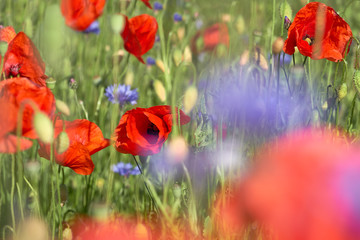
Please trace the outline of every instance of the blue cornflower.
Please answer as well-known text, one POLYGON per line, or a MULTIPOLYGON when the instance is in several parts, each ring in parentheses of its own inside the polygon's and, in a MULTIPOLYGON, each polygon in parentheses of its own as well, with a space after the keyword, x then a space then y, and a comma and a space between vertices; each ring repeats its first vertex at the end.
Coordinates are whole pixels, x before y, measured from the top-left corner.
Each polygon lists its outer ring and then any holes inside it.
POLYGON ((146 61, 147 65, 151 66, 156 64, 156 60, 153 58, 149 56, 150 57, 147 57, 146 61))
POLYGON ((95 21, 91 23, 89 27, 82 32, 84 33, 91 33, 98 34, 100 33, 99 22, 95 20, 95 21))
POLYGON ((126 176, 126 177, 130 175, 139 175, 140 173, 140 171, 138 167, 134 167, 129 163, 120 162, 112 166, 112 168, 113 172, 117 173, 121 176, 126 176))
POLYGON ((163 5, 162 4, 158 2, 154 2, 154 6, 153 4, 154 9, 160 11, 158 10, 163 10, 163 5))
POLYGON ((119 104, 121 107, 128 103, 132 104, 133 105, 137 103, 138 97, 138 93, 137 89, 132 90, 130 89, 130 85, 119 85, 115 84, 108 86, 105 90, 105 95, 108 99, 111 102, 115 104, 119 104))
POLYGON ((175 13, 173 16, 173 18, 175 22, 179 22, 182 21, 182 17, 179 13, 175 13))

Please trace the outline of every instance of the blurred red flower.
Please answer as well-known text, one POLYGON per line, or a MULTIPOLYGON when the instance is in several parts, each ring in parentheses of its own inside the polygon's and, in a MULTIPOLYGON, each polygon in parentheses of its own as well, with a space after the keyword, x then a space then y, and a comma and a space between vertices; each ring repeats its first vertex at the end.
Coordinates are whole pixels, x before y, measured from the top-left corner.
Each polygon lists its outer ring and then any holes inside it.
POLYGON ((194 53, 197 53, 205 51, 212 51, 220 44, 222 44, 229 48, 229 37, 228 28, 226 24, 224 23, 217 23, 208 27, 203 30, 198 31, 192 40, 192 49, 194 53), (197 41, 202 38, 203 42, 203 43, 200 50, 199 48, 198 50, 197 41))
MULTIPOLYGON (((167 140, 168 136, 172 129, 172 124, 173 117, 170 106, 156 106, 149 108, 137 108, 126 112, 121 118, 112 138, 115 147, 119 152, 128 154, 146 156, 155 154, 159 152, 164 142, 167 140)), ((180 110, 180 124, 182 125, 186 124, 190 121, 190 117, 188 116, 180 110)))
MULTIPOLYGON (((296 45, 301 54, 312 58, 313 59, 321 59, 325 58, 331 61, 342 61, 345 55, 346 47, 349 42, 351 43, 352 32, 349 25, 339 16, 333 8, 329 7, 322 3, 316 2, 311 2, 299 10, 288 30, 288 37, 283 48, 284 52, 290 55, 294 54, 296 45)), ((348 52, 350 48, 350 44, 349 43, 348 52)))
POLYGON ((148 8, 152 9, 152 7, 149 2, 151 1, 149 0, 141 0, 148 8))
POLYGON ((25 77, 29 79, 40 86, 46 86, 46 81, 47 77, 45 74, 45 64, 41 58, 40 54, 31 40, 27 37, 25 33, 21 32, 17 34, 13 28, 11 26, 3 28, 0 28, 0 41, 4 41, 8 43, 7 51, 4 56, 4 60, 2 72, 6 78, 19 76, 21 77, 25 77))
POLYGON ((50 117, 52 116, 55 110, 55 101, 54 96, 48 87, 40 87, 26 78, 19 78, 15 77, 0 82, 0 103, 1 107, 0 116, 0 152, 5 153, 14 153, 17 149, 17 141, 19 141, 20 150, 25 150, 31 147, 33 143, 29 140, 24 138, 17 138, 18 114, 22 111, 23 116, 21 124, 20 135, 26 137, 34 139, 38 137, 33 129, 33 119, 34 111, 33 106, 29 103, 36 105, 38 109, 50 117))
POLYGON ((360 163, 359 159, 360 151, 347 143, 334 134, 308 130, 304 132, 297 132, 281 139, 269 145, 257 155, 254 168, 243 181, 237 184, 237 191, 235 199, 242 199, 238 203, 232 202, 229 209, 233 209, 233 217, 237 216, 242 223, 251 219, 258 222, 258 226, 262 226, 263 232, 262 239, 297 240, 310 240, 325 239, 329 240, 360 239, 360 188, 360 163))
POLYGON ((155 18, 147 14, 143 14, 129 19, 125 15, 125 26, 123 32, 121 33, 124 43, 124 47, 127 51, 135 56, 141 62, 145 64, 144 59, 143 61, 142 56, 152 48, 154 44, 157 30, 158 26, 157 22, 155 18))
MULTIPOLYGON (((69 140, 68 148, 63 152, 59 153, 59 147, 55 147, 54 151, 55 161, 59 164, 70 168, 80 175, 88 175, 92 173, 94 168, 94 165, 91 159, 91 155, 109 146, 109 140, 104 138, 100 128, 96 124, 84 119, 76 119, 78 120, 70 121, 56 120, 55 125, 55 146, 63 144, 63 139, 58 138, 61 132, 65 131, 69 140)), ((39 141, 40 148, 39 153, 40 156, 50 160, 50 144, 45 144, 39 141)))
POLYGON ((66 24, 73 29, 79 31, 83 31, 87 29, 102 13, 106 2, 106 0, 61 0, 61 12, 65 19, 66 24))

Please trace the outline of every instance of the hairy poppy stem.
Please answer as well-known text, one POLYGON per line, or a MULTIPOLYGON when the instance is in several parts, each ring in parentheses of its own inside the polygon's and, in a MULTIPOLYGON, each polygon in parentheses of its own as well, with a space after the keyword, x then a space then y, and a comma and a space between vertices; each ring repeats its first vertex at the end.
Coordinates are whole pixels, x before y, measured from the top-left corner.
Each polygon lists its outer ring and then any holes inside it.
MULTIPOLYGON (((157 211, 158 213, 159 211, 158 207, 155 201, 147 184, 145 180, 144 179, 144 184, 147 191, 157 211)), ((133 155, 132 155, 135 162, 143 178, 145 177, 143 172, 135 156, 133 155)))

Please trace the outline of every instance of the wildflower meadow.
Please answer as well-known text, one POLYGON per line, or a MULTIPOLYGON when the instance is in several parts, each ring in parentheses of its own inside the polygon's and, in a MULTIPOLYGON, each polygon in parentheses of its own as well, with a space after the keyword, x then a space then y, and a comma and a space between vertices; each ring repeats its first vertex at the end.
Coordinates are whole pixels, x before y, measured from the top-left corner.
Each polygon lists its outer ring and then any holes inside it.
POLYGON ((0 0, 0 239, 31 240, 229 240, 360 240, 360 140, 360 0, 326 0, 317 2, 303 0, 66 0, 0 0))

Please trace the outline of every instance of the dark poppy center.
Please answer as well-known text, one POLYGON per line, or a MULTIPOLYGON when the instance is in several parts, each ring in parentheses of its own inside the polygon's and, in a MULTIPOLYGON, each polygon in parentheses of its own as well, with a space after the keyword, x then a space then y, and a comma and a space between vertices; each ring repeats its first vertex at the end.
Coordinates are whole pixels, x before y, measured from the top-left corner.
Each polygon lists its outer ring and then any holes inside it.
POLYGON ((309 36, 311 35, 305 34, 302 39, 307 42, 310 46, 313 45, 314 41, 315 41, 314 37, 309 36))
POLYGON ((149 123, 147 129, 147 134, 146 138, 149 143, 153 144, 157 142, 159 135, 159 130, 156 125, 150 122, 149 123))
POLYGON ((19 71, 21 67, 21 65, 19 64, 12 64, 9 69, 9 75, 15 77, 17 77, 19 73, 19 71))

